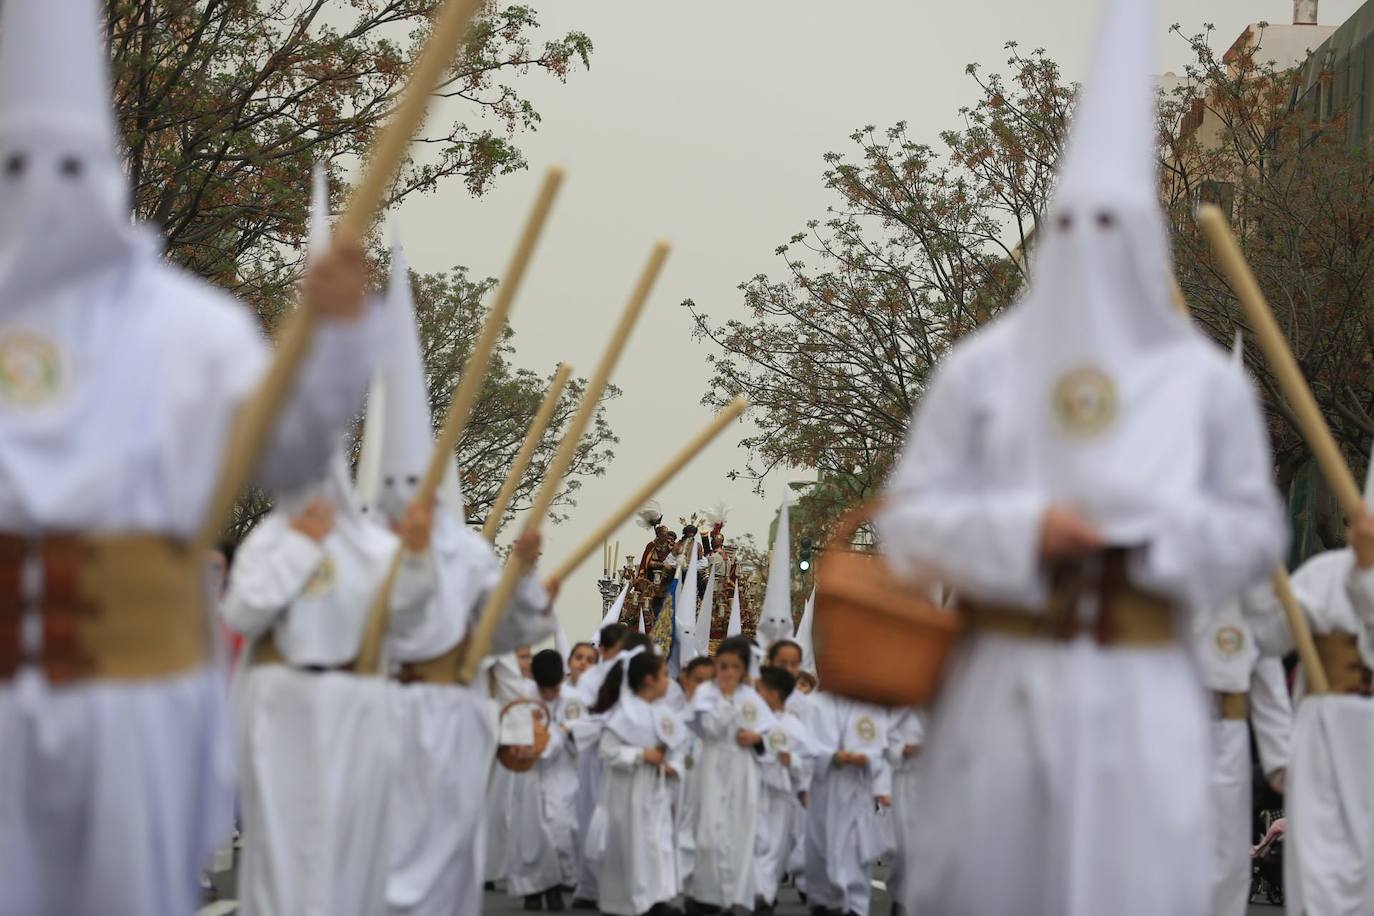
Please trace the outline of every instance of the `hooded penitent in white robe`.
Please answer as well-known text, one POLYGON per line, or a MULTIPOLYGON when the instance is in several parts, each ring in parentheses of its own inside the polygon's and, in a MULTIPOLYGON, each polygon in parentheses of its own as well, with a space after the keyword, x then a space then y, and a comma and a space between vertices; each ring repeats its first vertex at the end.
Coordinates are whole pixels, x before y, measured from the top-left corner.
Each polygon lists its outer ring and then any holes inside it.
MULTIPOLYGON (((598 751, 604 765, 603 800, 605 815, 605 833, 596 857, 599 863, 599 910, 614 916, 640 916, 657 904, 669 902, 679 892, 674 848, 671 781, 660 768, 644 763, 644 750, 664 744, 658 720, 671 712, 625 691, 606 717, 598 751)), ((669 754, 668 763, 680 772, 681 762, 669 754)))
MULTIPOLYGON (((1238 599, 1213 612, 1196 614, 1193 623, 1194 650, 1207 688, 1215 693, 1249 694, 1250 721, 1253 725, 1264 772, 1271 775, 1286 766, 1293 717, 1281 660, 1263 656, 1238 599)), ((1214 840, 1212 912, 1215 916, 1244 916, 1249 904, 1251 880, 1252 787, 1249 726, 1245 719, 1223 719, 1214 713, 1211 729, 1213 757, 1211 795, 1214 840)))
MULTIPOLYGON (((394 731, 401 761, 393 786, 392 870, 388 888, 389 913, 411 916, 443 916, 480 911, 485 847, 484 814, 487 782, 496 747, 496 711, 481 677, 470 686, 422 682, 389 684, 394 731)), ((401 517, 426 472, 434 446, 424 366, 405 260, 399 248, 393 254, 391 283, 388 291, 386 340, 380 371, 371 391, 358 477, 359 492, 366 510, 393 522, 401 517)), ((385 653, 394 666, 435 660, 455 649, 481 615, 487 595, 500 578, 501 565, 489 542, 463 524, 463 502, 454 467, 440 486, 430 545, 436 592, 429 602, 390 615, 385 653)), ((491 655, 500 655, 547 638, 554 629, 546 592, 531 575, 518 586, 490 648, 491 655)))
MULTIPOLYGON (((394 752, 384 679, 335 670, 356 658, 370 610, 384 584, 400 541, 357 511, 344 459, 338 454, 324 483, 286 501, 254 529, 237 552, 222 610, 226 624, 248 638, 235 692, 243 840, 238 892, 243 916, 370 915, 384 912, 389 849, 386 828, 394 752), (319 543, 291 527, 291 517, 317 496, 334 507, 334 528, 319 543), (249 664, 256 643, 269 638, 289 664, 249 664)), ((392 602, 415 603, 427 600, 432 585, 427 564, 407 556, 392 590, 392 602)))
POLYGON ((868 913, 873 866, 886 851, 886 842, 876 809, 876 796, 891 794, 891 770, 886 758, 888 714, 885 710, 820 692, 811 696, 814 706, 810 719, 814 752, 809 815, 807 819, 806 890, 810 905, 846 913, 868 913), (835 765, 834 756, 841 751, 866 755, 867 765, 835 765))
POLYGON ((774 713, 774 722, 764 733, 766 750, 761 765, 761 789, 754 849, 755 896, 770 904, 776 904, 780 883, 787 870, 796 839, 802 831, 800 794, 809 790, 813 751, 810 731, 798 713, 785 710, 774 713), (784 752, 790 758, 786 765, 780 758, 784 752))
POLYGON ((505 859, 507 892, 513 896, 531 895, 571 884, 575 878, 573 851, 573 804, 577 782, 576 756, 567 737, 566 703, 576 692, 565 684, 558 699, 546 703, 550 716, 550 740, 535 767, 528 772, 513 774, 512 807, 505 859))
MULTIPOLYGON (((1040 560, 1040 529, 1047 507, 1062 506, 1078 513, 1123 551, 1131 584, 1175 603, 1178 616, 1220 606, 1271 570, 1282 556, 1286 536, 1262 416, 1249 381, 1173 306, 1168 232, 1157 189, 1154 35, 1160 26, 1152 0, 1108 0, 1099 47, 1076 112, 1054 202, 1038 225, 1031 288, 1023 300, 951 350, 926 391, 877 524, 888 559, 905 576, 936 578, 968 600, 1041 615, 1050 583, 1040 560)), ((1208 909, 1210 848, 1208 708, 1180 619, 1174 644, 1102 647, 1088 635, 1063 641, 972 631, 953 650, 931 718, 918 781, 922 812, 910 860, 917 871, 907 906, 909 913, 1193 916, 1208 909)), ((1089 590, 1071 612, 1090 622, 1098 611, 1089 590)))
POLYGON ((698 687, 692 701, 693 727, 701 739, 701 751, 697 766, 701 789, 698 815, 694 833, 695 849, 693 872, 687 895, 702 905, 727 907, 734 906, 752 907, 754 903, 754 851, 761 786, 761 751, 740 746, 736 739, 740 730, 766 732, 775 722, 764 700, 751 687, 742 684, 728 697, 712 681, 698 687))
POLYGON ((907 898, 911 881, 911 870, 919 865, 909 854, 914 848, 914 842, 921 816, 918 791, 919 750, 913 757, 905 754, 906 747, 920 748, 924 741, 924 713, 915 709, 892 710, 888 720, 886 756, 891 770, 891 807, 885 814, 892 828, 893 855, 887 881, 889 894, 899 904, 907 898))
MULTIPOLYGON (((235 414, 260 380, 269 351, 251 308, 164 262, 153 234, 130 224, 128 194, 119 159, 99 10, 94 0, 9 0, 0 6, 0 162, 12 163, 0 184, 0 496, 0 531, 38 537, 49 533, 150 534, 188 540, 202 524, 235 414)), ((230 828, 232 755, 223 671, 208 666, 171 677, 82 683, 56 689, 31 667, 0 685, 0 912, 8 916, 183 916, 197 907, 199 870, 230 828)), ((304 485, 323 469, 338 435, 355 413, 372 358, 367 323, 324 322, 257 471, 258 482, 277 491, 304 485)))
MULTIPOLYGON (((1356 694, 1303 694, 1300 680, 1285 791, 1285 811, 1288 821, 1284 859, 1284 886, 1289 912, 1315 916, 1338 916, 1374 912, 1374 766, 1374 699, 1356 694)), ((1315 555, 1292 575, 1293 593, 1316 635, 1339 633, 1356 635, 1363 664, 1374 668, 1374 572, 1357 568, 1353 551, 1347 548, 1315 555)), ((1255 633, 1266 652, 1281 653, 1291 648, 1291 638, 1281 624, 1267 628, 1256 624, 1255 633)), ((1279 609, 1271 591, 1248 595, 1247 610, 1260 609, 1265 620, 1273 620, 1279 609)))

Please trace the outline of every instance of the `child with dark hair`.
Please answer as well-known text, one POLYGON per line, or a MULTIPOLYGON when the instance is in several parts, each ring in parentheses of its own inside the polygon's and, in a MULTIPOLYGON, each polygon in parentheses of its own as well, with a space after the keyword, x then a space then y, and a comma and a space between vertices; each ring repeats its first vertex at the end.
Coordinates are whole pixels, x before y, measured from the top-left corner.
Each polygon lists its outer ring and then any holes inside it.
POLYGON ((572 689, 565 684, 562 658, 557 651, 545 649, 532 657, 530 667, 540 701, 548 714, 549 739, 533 769, 525 773, 512 773, 512 806, 506 854, 507 893, 524 897, 525 910, 561 911, 564 907, 560 887, 574 880, 573 835, 573 800, 577 786, 576 763, 564 718, 564 694, 572 689))
POLYGON ((703 787, 695 831, 695 861, 687 892, 691 904, 719 908, 754 906, 754 840, 761 785, 760 764, 765 748, 763 734, 773 726, 773 718, 762 698, 748 684, 747 677, 752 658, 752 645, 747 638, 737 636, 724 639, 717 648, 715 681, 698 687, 692 706, 694 727, 701 738, 700 778, 703 787))
POLYGON ((761 669, 756 688, 775 718, 775 725, 764 733, 766 748, 761 775, 762 783, 755 850, 756 914, 773 912, 782 878, 788 868, 798 837, 804 830, 802 819, 804 811, 802 799, 809 787, 811 771, 811 734, 801 715, 788 707, 787 702, 794 690, 796 681, 792 674, 782 667, 766 666, 761 669))
POLYGON ((606 768, 602 802, 605 823, 604 838, 590 841, 587 855, 599 857, 599 910, 613 916, 671 913, 668 903, 679 893, 670 810, 673 795, 668 780, 678 774, 669 745, 674 736, 664 734, 662 717, 674 718, 656 702, 666 695, 669 681, 664 661, 649 648, 638 648, 627 653, 630 657, 607 675, 595 710, 607 716, 597 752, 606 768))
POLYGON ((600 658, 599 652, 593 642, 583 642, 574 643, 567 658, 568 682, 575 687, 583 673, 597 664, 600 658))
MULTIPOLYGON (((696 763, 701 754, 701 738, 689 728, 683 750, 683 768, 674 801, 679 877, 680 884, 685 887, 689 881, 694 870, 695 850, 694 832, 699 811, 702 785, 696 763)), ((685 703, 683 711, 684 721, 692 719, 692 703, 700 686, 711 682, 715 675, 715 662, 710 656, 696 656, 688 662, 679 677, 685 703)))

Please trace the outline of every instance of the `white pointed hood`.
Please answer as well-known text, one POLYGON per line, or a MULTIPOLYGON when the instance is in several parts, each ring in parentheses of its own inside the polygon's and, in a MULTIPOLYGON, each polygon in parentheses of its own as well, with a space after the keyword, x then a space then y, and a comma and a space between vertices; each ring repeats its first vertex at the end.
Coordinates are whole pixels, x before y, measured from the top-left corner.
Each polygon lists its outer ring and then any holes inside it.
POLYGON ((602 629, 614 623, 618 623, 631 585, 627 581, 622 587, 617 597, 612 603, 603 617, 597 629, 588 641, 600 650, 600 633, 602 629))
POLYGON ((768 645, 780 639, 791 638, 794 629, 793 625, 791 597, 791 556, 790 551, 789 494, 785 489, 773 544, 765 592, 757 629, 761 644, 768 645))
POLYGON ((136 250, 136 236, 129 222, 128 190, 118 157, 119 141, 113 112, 109 65, 97 0, 6 0, 0 4, 0 309, 16 301, 40 298, 45 289, 71 284, 120 262, 136 250))
MULTIPOLYGON (((400 244, 393 247, 391 272, 384 310, 385 342, 378 373, 370 390, 358 480, 359 494, 364 505, 375 508, 391 522, 400 518, 420 484, 434 448, 435 433, 431 417, 427 382, 408 267, 400 244)), ((455 464, 451 466, 439 490, 439 505, 461 522, 465 519, 455 464)))
MULTIPOLYGON (((1027 452, 1024 458, 1052 501, 1076 508, 1117 543, 1130 544, 1143 535, 1162 467, 1177 459, 1177 417, 1167 413, 1168 398, 1159 396, 1176 374, 1180 357, 1190 357, 1201 338, 1172 302, 1172 264, 1166 222, 1158 199, 1155 65, 1156 3, 1152 0, 1106 0, 1098 43, 1073 121, 1054 199, 1038 228, 1031 289, 1009 318, 1017 325, 1019 389, 1024 394, 1027 452)), ((1191 473, 1185 460, 1176 473, 1191 473)))

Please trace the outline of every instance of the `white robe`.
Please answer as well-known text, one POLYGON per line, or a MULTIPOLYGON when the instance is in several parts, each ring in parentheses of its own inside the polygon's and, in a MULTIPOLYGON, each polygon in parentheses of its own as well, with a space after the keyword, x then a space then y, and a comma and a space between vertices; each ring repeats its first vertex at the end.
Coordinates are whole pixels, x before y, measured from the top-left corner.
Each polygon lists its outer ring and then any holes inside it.
MULTIPOLYGON (((393 851, 387 897, 391 916, 442 916, 480 912, 484 871, 486 790, 496 748, 496 711, 481 677, 471 686, 393 683, 388 686, 400 759, 393 788, 393 851)), ((418 615, 393 614, 388 635, 390 656, 395 662, 422 661, 448 652, 466 634, 469 622, 482 612, 485 595, 501 574, 498 562, 487 541, 459 525, 448 513, 437 513, 433 555, 439 567, 440 592, 418 615), (441 634, 454 642, 428 645, 421 634, 441 634)), ((554 631, 546 594, 532 576, 522 581, 493 641, 492 654, 502 654, 547 638, 554 631)))
MULTIPOLYGON (((50 404, 0 412, 0 530, 15 532, 153 532, 186 539, 201 525, 234 415, 265 369, 267 350, 250 308, 163 263, 148 247, 122 268, 80 287, 0 307, 0 335, 35 335, 51 342, 63 366, 60 393, 50 404)), ((97 681, 54 690, 33 670, 0 685, 0 910, 4 916, 183 916, 197 907, 199 870, 229 831, 232 813, 232 757, 224 670, 209 665, 174 677, 140 681, 97 681)), ((303 485, 325 467, 338 436, 357 409, 372 359, 370 322, 323 325, 260 466, 259 482, 278 490, 303 485)))
MULTIPOLYGON (((810 809, 799 802, 796 829, 791 845, 788 862, 794 886, 802 893, 806 893, 806 845, 807 825, 810 809)), ((789 697, 786 704, 786 711, 798 715, 807 728, 810 735, 810 722, 814 707, 811 696, 797 689, 789 697)), ((814 766, 814 755, 810 755, 807 761, 806 781, 808 794, 814 766)))
POLYGON ((781 881, 788 868, 795 841, 802 828, 800 794, 809 789, 812 751, 812 739, 808 728, 796 711, 774 712, 775 723, 764 735, 766 748, 761 770, 761 789, 754 851, 755 861, 755 896, 771 904, 776 904, 781 881), (790 762, 784 766, 779 755, 786 752, 790 762))
MULTIPOLYGON (((1374 912, 1374 744, 1374 699, 1360 695, 1304 695, 1297 704, 1286 788, 1287 833, 1284 854, 1284 886, 1289 912, 1315 916, 1344 916, 1374 912)), ((1316 634, 1344 633, 1356 635, 1363 663, 1374 668, 1374 573, 1357 569, 1351 549, 1325 552, 1310 559, 1292 575, 1293 592, 1316 634)), ((1273 651, 1284 651, 1291 643, 1285 630, 1275 626, 1269 633, 1273 651)), ((1256 628, 1262 642, 1267 634, 1256 628)))
POLYGON ((605 830, 600 849, 592 850, 599 862, 599 911, 614 916, 640 916, 656 904, 670 901, 679 892, 673 843, 672 790, 668 779, 659 768, 643 763, 643 750, 660 744, 652 705, 627 692, 608 715, 597 752, 604 763, 603 803, 605 814, 605 830))
MULTIPOLYGON (((1073 916, 1110 912, 1124 916, 1193 916, 1207 908, 1211 836, 1206 775, 1210 768, 1207 704, 1193 661, 1183 647, 1102 649, 1086 637, 1065 643, 982 633, 969 635, 952 653, 931 718, 919 792, 924 813, 916 839, 917 887, 910 911, 955 915, 999 912, 1073 916)), ((1019 359, 1022 328, 1010 319, 1012 314, 952 350, 926 392, 878 522, 888 560, 904 575, 932 575, 967 598, 1040 612, 1049 588, 1039 560, 1039 530, 1052 490, 1024 458, 1029 441, 1042 435, 1015 373, 1005 371, 1019 359)), ((1172 597, 1184 608, 1218 608, 1270 572, 1281 558, 1286 533, 1261 420, 1249 383, 1223 359, 1200 344, 1180 348, 1168 366, 1169 401, 1173 428, 1192 431, 1159 474, 1149 502, 1136 507, 1129 574, 1135 585, 1172 597)))
POLYGON ((822 692, 811 696, 814 707, 810 721, 814 746, 810 812, 807 822, 807 851, 806 862, 808 903, 846 913, 867 913, 870 904, 873 866, 887 850, 875 802, 877 796, 891 794, 891 771, 886 759, 887 711, 822 692), (838 751, 863 754, 869 759, 866 766, 835 766, 834 757, 838 751))
POLYGON ((606 674, 616 661, 612 658, 601 662, 584 672, 578 683, 576 703, 580 713, 569 722, 569 735, 577 754, 577 770, 578 786, 574 801, 575 821, 574 844, 578 861, 574 899, 596 902, 599 894, 597 868, 584 854, 593 817, 600 801, 604 774, 604 764, 598 752, 605 716, 590 713, 606 674))
MULTIPOLYGON (((392 534, 337 506, 335 528, 320 544, 293 530, 280 510, 258 525, 238 551, 222 610, 227 625, 248 638, 236 690, 243 846, 238 888, 243 916, 332 916, 337 913, 370 916, 384 912, 389 847, 386 830, 394 750, 384 680, 338 672, 312 673, 292 666, 338 666, 355 658, 375 593, 382 587, 399 542, 392 534), (277 646, 291 664, 245 667, 253 645, 270 631, 277 646)), ((432 581, 424 567, 405 562, 392 594, 410 602, 427 600, 432 581)), ((337 482, 347 493, 347 478, 337 482)))
MULTIPOLYGON (((1287 765, 1288 747, 1292 726, 1292 712, 1280 659, 1262 656, 1248 618, 1255 611, 1236 600, 1211 613, 1194 615, 1194 648, 1206 687, 1213 691, 1249 694, 1251 713, 1264 770, 1268 775, 1287 765)), ((1211 788, 1214 841, 1212 880, 1212 916, 1244 916, 1249 905, 1251 882, 1252 787, 1249 728, 1245 720, 1224 720, 1214 716, 1212 727, 1213 762, 1211 788)))
POLYGON ((576 756, 566 737, 565 697, 576 693, 565 683, 562 695, 547 705, 551 716, 549 743, 533 769, 523 774, 513 774, 512 808, 506 853, 506 891, 513 896, 529 895, 571 884, 575 877, 573 851, 574 798, 577 784, 576 756))
MULTIPOLYGON (((493 883, 503 880, 508 872, 507 853, 511 837, 511 828, 516 800, 517 774, 501 765, 493 759, 488 779, 485 803, 485 826, 486 848, 484 859, 484 881, 493 883)), ((518 699, 533 699, 537 694, 537 687, 531 679, 522 676, 513 653, 488 660, 482 673, 486 682, 487 692, 494 704, 494 711, 498 716, 508 703, 518 699)))
POLYGON ((740 747, 735 738, 740 730, 764 731, 773 726, 773 718, 762 698, 750 687, 741 684, 731 696, 724 696, 713 681, 700 686, 693 697, 694 728, 701 737, 701 755, 697 764, 702 787, 695 833, 695 855, 693 875, 687 893, 697 902, 708 905, 753 907, 754 901, 754 848, 761 789, 760 756, 756 749, 740 747))
POLYGON ((918 790, 919 756, 904 757, 905 746, 923 746, 925 729, 923 712, 913 709, 893 710, 888 725, 886 754, 892 773, 892 805, 887 815, 893 829, 893 854, 887 882, 891 899, 903 907, 910 894, 912 870, 919 867, 910 854, 914 848, 921 815, 918 790))

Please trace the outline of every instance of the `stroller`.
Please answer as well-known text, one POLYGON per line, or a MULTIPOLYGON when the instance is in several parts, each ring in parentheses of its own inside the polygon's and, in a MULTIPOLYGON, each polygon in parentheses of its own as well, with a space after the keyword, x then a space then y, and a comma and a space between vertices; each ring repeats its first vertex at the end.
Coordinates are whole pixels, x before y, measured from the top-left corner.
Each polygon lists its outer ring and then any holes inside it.
POLYGON ((1279 907, 1284 904, 1283 876, 1283 849, 1286 821, 1282 811, 1266 811, 1261 814, 1266 830, 1260 842, 1252 848, 1251 902, 1258 900, 1279 907))

